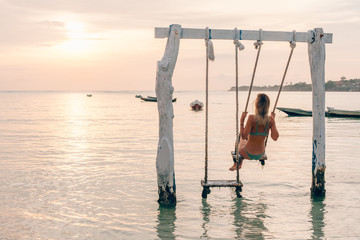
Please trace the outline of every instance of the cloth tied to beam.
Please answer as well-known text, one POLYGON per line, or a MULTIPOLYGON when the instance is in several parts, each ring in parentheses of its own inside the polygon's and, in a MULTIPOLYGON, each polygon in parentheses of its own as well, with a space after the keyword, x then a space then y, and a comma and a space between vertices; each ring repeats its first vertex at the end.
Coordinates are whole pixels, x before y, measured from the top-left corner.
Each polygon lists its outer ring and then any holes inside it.
POLYGON ((210 36, 211 31, 207 26, 205 29, 205 42, 207 54, 208 59, 212 61, 216 60, 215 59, 214 51, 214 47, 212 42, 211 39, 211 34, 210 36))
POLYGON ((236 48, 240 49, 238 50, 241 51, 245 49, 244 45, 239 41, 239 33, 237 28, 235 28, 234 31, 234 46, 235 44, 236 48))
POLYGON ((290 44, 290 46, 293 50, 296 46, 296 42, 295 41, 291 41, 290 44))
POLYGON ((244 45, 238 40, 236 39, 235 41, 234 39, 234 43, 237 48, 239 48, 239 51, 241 51, 245 49, 244 45))
POLYGON ((263 42, 261 41, 257 41, 254 43, 255 49, 259 49, 257 48, 263 44, 263 42))
POLYGON ((207 55, 208 55, 209 60, 214 61, 215 59, 214 51, 214 47, 212 42, 209 38, 208 40, 206 40, 207 55))
POLYGON ((291 49, 294 49, 296 46, 296 32, 297 31, 293 30, 293 39, 294 40, 290 41, 290 45, 291 49))

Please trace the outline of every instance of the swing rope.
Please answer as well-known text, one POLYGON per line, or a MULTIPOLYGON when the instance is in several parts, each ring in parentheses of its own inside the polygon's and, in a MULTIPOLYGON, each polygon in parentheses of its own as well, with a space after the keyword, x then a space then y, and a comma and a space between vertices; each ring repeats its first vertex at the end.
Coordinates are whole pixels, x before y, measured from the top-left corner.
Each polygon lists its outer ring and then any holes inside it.
POLYGON ((204 179, 205 183, 207 183, 208 177, 208 80, 209 64, 209 60, 214 61, 215 58, 213 45, 211 40, 211 31, 207 26, 205 30, 205 34, 206 58, 206 102, 205 107, 206 111, 205 124, 205 175, 204 179))
POLYGON ((247 112, 248 105, 252 89, 254 80, 257 67, 259 57, 261 49, 262 44, 262 29, 259 29, 259 40, 256 40, 258 41, 254 43, 255 49, 259 49, 258 50, 254 67, 253 71, 252 78, 249 89, 247 100, 244 113, 245 112, 247 112))
MULTIPOLYGON (((272 112, 275 113, 276 108, 280 94, 282 90, 283 85, 287 72, 289 66, 293 53, 294 50, 296 46, 296 32, 297 31, 293 30, 293 39, 294 40, 290 41, 290 45, 291 49, 288 59, 285 69, 282 79, 282 80, 277 96, 272 112)), ((265 142, 265 147, 267 146, 268 138, 268 136, 267 135, 265 142)))
POLYGON ((275 112, 279 97, 282 90, 283 85, 287 72, 290 63, 291 57, 292 59, 293 52, 296 46, 296 32, 297 31, 293 30, 293 40, 291 41, 290 42, 291 51, 290 52, 286 66, 282 79, 282 80, 277 96, 274 106, 274 107, 272 112, 274 113, 275 112))
MULTIPOLYGON (((259 40, 257 40, 254 44, 256 50, 257 48, 257 54, 254 67, 251 81, 248 93, 248 95, 244 112, 247 112, 248 105, 251 93, 254 80, 257 67, 262 44, 262 29, 259 29, 259 40)), ((236 145, 235 150, 236 156, 240 155, 237 152, 237 145, 240 141, 240 133, 239 135, 237 131, 236 141, 236 145)), ((236 126, 238 129, 238 112, 237 115, 237 119, 236 126)), ((236 91, 238 91, 238 87, 236 85, 236 91)), ((238 99, 236 104, 238 105, 238 104, 238 99)), ((236 54, 236 59, 237 57, 237 52, 236 54)), ((237 110, 238 108, 238 106, 237 105, 237 110)), ((238 165, 237 168, 238 170, 238 165)), ((238 81, 237 79, 236 81, 238 81)), ((236 160, 238 160, 237 158, 236 160)))
MULTIPOLYGON (((235 55, 235 62, 236 82, 236 141, 235 148, 237 148, 239 141, 238 137, 239 135, 239 109, 238 90, 238 51, 240 51, 244 50, 244 46, 240 43, 239 38, 239 36, 237 28, 235 28, 234 31, 234 35, 235 55)), ((239 185, 240 178, 239 180, 239 156, 237 153, 236 155, 237 171, 237 175, 236 180, 239 185)))

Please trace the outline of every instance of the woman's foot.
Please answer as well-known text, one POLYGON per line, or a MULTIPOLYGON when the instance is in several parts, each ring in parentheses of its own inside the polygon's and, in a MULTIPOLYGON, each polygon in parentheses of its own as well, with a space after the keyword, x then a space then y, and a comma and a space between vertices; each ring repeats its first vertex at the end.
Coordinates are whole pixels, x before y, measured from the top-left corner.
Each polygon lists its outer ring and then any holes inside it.
POLYGON ((237 170, 236 169, 236 163, 233 164, 235 165, 233 165, 228 169, 231 171, 237 170))
MULTIPOLYGON (((233 166, 232 166, 228 169, 231 171, 235 171, 237 168, 237 164, 235 163, 234 162, 233 166)), ((239 165, 239 169, 241 169, 242 165, 242 161, 240 161, 239 165)))

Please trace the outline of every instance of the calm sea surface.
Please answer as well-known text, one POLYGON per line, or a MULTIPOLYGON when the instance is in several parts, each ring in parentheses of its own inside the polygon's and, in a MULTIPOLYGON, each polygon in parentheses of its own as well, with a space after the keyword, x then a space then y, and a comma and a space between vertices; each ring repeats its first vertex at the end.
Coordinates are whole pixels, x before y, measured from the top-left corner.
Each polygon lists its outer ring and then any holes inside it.
MULTIPOLYGON (((360 119, 326 118, 326 197, 322 200, 310 198, 311 179, 312 117, 290 117, 278 111, 276 116, 280 137, 277 142, 269 141, 267 148, 268 160, 264 168, 254 161, 245 162, 240 173, 243 184, 243 199, 238 199, 233 189, 213 189, 207 200, 202 200, 200 182, 204 177, 204 111, 196 112, 190 111, 189 104, 196 99, 205 102, 204 92, 174 92, 178 100, 174 105, 174 126, 175 168, 178 204, 175 208, 160 208, 157 202, 156 157, 158 138, 158 118, 157 103, 143 102, 136 98, 134 94, 155 95, 151 92, 95 92, 91 98, 84 93, 40 92, 0 92, 0 239, 326 239, 360 239, 360 119)), ((235 179, 235 173, 227 171, 232 163, 230 152, 234 148, 235 134, 235 92, 210 92, 209 102, 209 179, 235 179)), ((360 109, 360 93, 327 93, 326 106, 356 110, 360 109)), ((311 109, 312 96, 310 92, 282 92, 278 106, 311 109)), ((247 92, 240 92, 240 112, 244 108, 247 92)), ((273 102, 277 93, 269 92, 273 102)), ((257 94, 253 93, 251 102, 257 94)), ((249 111, 254 111, 251 104, 249 111)))

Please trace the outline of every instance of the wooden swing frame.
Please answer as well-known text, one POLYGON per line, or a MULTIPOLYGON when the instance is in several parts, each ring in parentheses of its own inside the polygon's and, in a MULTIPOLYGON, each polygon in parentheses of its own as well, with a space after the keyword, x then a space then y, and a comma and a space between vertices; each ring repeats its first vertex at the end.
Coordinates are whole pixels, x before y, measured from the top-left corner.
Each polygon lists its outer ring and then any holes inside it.
MULTIPOLYGON (((164 56, 157 64, 156 87, 156 93, 158 101, 159 119, 159 141, 157 153, 156 164, 158 180, 158 190, 159 198, 158 203, 166 205, 176 205, 176 194, 174 166, 173 127, 173 121, 172 94, 174 90, 172 86, 172 76, 176 63, 179 49, 180 39, 205 39, 208 34, 210 39, 234 40, 234 30, 210 29, 201 29, 181 28, 181 25, 174 24, 167 28, 155 28, 155 38, 168 38, 164 56)), ((325 195, 325 181, 324 177, 325 169, 325 74, 325 43, 332 43, 332 33, 324 33, 322 28, 316 28, 307 32, 296 32, 296 42, 303 42, 308 43, 308 48, 311 77, 313 89, 313 143, 312 166, 312 183, 311 192, 315 195, 325 195)), ((262 41, 283 41, 290 42, 293 38, 293 32, 267 31, 262 31, 262 41)), ((232 184, 231 180, 226 180, 222 183, 217 183, 206 179, 202 181, 203 188, 206 194, 210 193, 210 187, 235 187, 239 194, 243 185, 239 180, 237 184, 232 184)), ((240 40, 259 40, 259 31, 255 30, 236 30, 240 40)))

